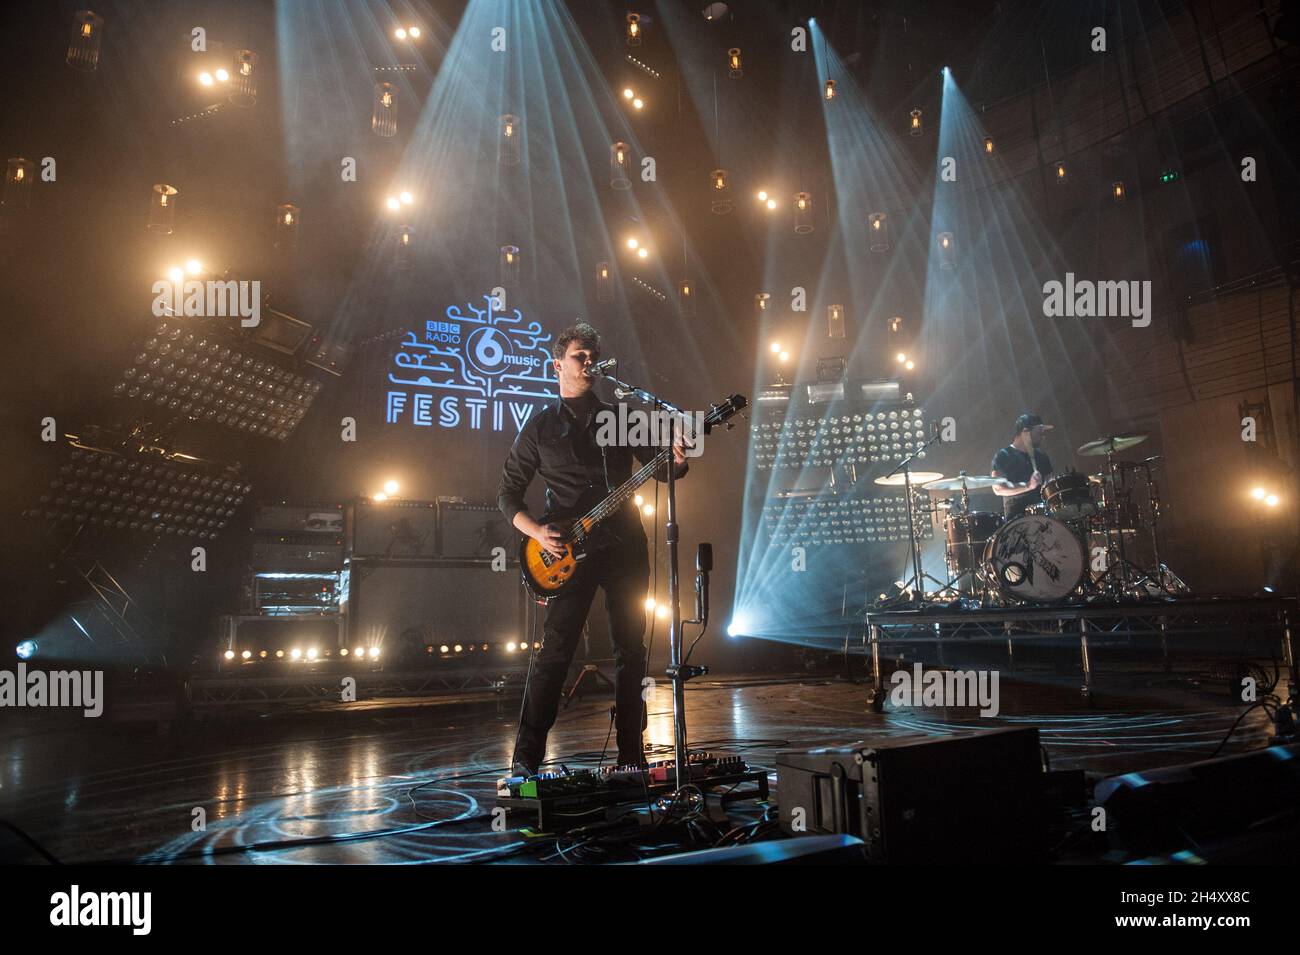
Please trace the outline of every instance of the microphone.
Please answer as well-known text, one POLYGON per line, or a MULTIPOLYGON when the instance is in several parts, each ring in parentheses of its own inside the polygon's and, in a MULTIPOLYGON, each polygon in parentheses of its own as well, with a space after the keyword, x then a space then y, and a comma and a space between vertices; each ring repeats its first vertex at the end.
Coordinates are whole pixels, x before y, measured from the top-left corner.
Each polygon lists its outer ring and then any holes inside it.
POLYGON ((707 624, 709 616, 709 575, 712 570, 713 560, 711 543, 698 543, 696 561, 697 571, 695 585, 695 619, 694 623, 707 624))
POLYGON ((588 368, 584 369, 584 375, 587 377, 602 377, 617 365, 617 360, 613 358, 609 358, 595 363, 588 368))

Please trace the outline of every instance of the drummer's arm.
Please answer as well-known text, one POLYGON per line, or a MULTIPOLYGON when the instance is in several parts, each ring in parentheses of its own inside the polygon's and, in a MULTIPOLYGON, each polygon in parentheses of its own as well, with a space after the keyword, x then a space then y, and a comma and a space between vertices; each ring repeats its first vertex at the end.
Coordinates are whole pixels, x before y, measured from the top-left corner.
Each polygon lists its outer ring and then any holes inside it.
POLYGON ((1030 492, 1038 488, 1042 478, 1036 472, 1027 483, 1014 484, 1005 478, 995 470, 990 475, 1001 479, 1002 483, 993 485, 992 490, 996 497, 1014 497, 1030 492))

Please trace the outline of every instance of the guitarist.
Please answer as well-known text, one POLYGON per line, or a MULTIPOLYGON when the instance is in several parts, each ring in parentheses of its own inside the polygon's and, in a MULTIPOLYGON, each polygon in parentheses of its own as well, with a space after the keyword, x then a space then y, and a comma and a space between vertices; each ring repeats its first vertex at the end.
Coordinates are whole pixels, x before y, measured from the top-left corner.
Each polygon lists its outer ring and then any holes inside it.
MULTIPOLYGON (((542 647, 537 653, 523 703, 511 774, 534 776, 545 754, 546 737, 555 720, 564 682, 597 589, 604 588, 615 662, 616 705, 615 716, 619 765, 643 765, 642 735, 647 721, 641 694, 647 666, 643 638, 649 571, 646 539, 636 507, 630 503, 598 526, 572 580, 547 604, 542 647)), ((504 466, 498 492, 498 506, 514 527, 557 556, 563 555, 564 526, 538 523, 527 511, 523 497, 536 475, 540 475, 546 486, 546 514, 577 518, 632 475, 634 458, 644 464, 655 457, 658 447, 601 446, 597 441, 597 413, 615 408, 599 399, 586 372, 600 357, 600 334, 587 323, 577 323, 558 335, 552 351, 561 396, 556 403, 531 416, 517 437, 504 466)), ((679 438, 673 449, 676 479, 687 472, 686 452, 679 438)), ((655 477, 666 481, 666 469, 655 477)))
POLYGON ((1013 425, 1013 439, 1011 444, 999 450, 993 458, 990 469, 991 476, 1002 479, 1001 483, 992 487, 993 493, 1003 499, 1005 519, 1009 520, 1025 511, 1029 506, 1042 502, 1040 486, 1052 475, 1052 464, 1047 455, 1039 448, 1047 430, 1051 430, 1053 426, 1044 424, 1040 416, 1033 414, 1021 414, 1013 425))

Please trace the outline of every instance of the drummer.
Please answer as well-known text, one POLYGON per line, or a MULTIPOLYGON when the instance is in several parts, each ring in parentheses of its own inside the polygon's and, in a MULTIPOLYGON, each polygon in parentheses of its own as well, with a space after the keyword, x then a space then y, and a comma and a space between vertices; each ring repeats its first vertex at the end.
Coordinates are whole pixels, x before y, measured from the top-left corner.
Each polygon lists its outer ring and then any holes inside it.
POLYGON ((1002 481, 991 488, 995 494, 1003 499, 1004 515, 1007 520, 1019 515, 1027 508, 1042 501, 1040 488, 1053 472, 1051 461, 1041 446, 1046 431, 1051 430, 1054 426, 1045 424, 1039 415, 1025 413, 1017 418, 1013 427, 1013 441, 995 454, 990 467, 990 475, 1002 481))

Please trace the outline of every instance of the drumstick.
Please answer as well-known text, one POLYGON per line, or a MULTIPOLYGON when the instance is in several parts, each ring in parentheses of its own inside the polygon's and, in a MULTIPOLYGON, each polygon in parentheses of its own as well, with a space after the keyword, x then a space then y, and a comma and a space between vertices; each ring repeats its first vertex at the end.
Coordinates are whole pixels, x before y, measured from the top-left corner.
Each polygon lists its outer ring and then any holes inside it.
POLYGON ((1026 437, 1026 441, 1029 447, 1029 455, 1031 459, 1031 463, 1035 472, 1041 473, 1039 467, 1036 456, 1036 450, 1034 446, 1032 435, 1032 429, 1030 429, 1026 437))

